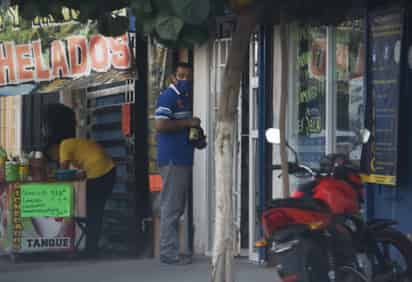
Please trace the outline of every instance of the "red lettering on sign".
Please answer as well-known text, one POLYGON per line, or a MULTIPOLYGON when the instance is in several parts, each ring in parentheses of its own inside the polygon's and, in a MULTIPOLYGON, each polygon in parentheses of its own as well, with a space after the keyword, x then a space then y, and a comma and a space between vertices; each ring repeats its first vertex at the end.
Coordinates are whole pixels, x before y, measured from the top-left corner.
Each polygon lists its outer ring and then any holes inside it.
POLYGON ((34 78, 34 63, 30 44, 24 44, 20 45, 16 45, 16 61, 18 82, 23 82, 32 81, 34 78))
POLYGON ((75 36, 68 38, 68 44, 69 60, 71 68, 71 73, 73 77, 78 77, 89 74, 89 64, 87 48, 87 39, 82 36, 75 36))
POLYGON ((130 68, 131 62, 131 55, 129 46, 128 41, 128 37, 126 33, 125 35, 115 38, 111 38, 109 39, 111 44, 112 58, 112 64, 114 68, 121 69, 126 69, 130 68))
POLYGON ((132 55, 127 34, 114 38, 105 37, 101 35, 95 35, 90 38, 90 42, 85 36, 70 36, 66 41, 60 40, 56 40, 51 43, 50 49, 50 64, 44 57, 41 40, 37 40, 27 44, 21 44, 16 46, 14 42, 8 42, 0 43, 0 86, 34 81, 39 82, 52 80, 56 78, 67 78, 72 77, 76 78, 89 75, 92 71, 101 73, 109 71, 112 67, 116 69, 125 70, 130 68, 132 64, 132 55))
POLYGON ((34 60, 36 72, 36 80, 39 81, 46 81, 50 80, 50 72, 49 68, 45 66, 44 60, 42 55, 42 51, 41 42, 39 39, 38 41, 34 41, 33 40, 32 45, 34 56, 34 60))
POLYGON ((14 42, 5 42, 4 44, 0 44, 0 85, 6 85, 10 83, 14 83, 16 80, 15 63, 13 59, 13 56, 15 51, 15 47, 14 42))
POLYGON ((91 66, 93 71, 100 72, 105 72, 109 70, 110 68, 111 62, 109 44, 105 37, 101 35, 94 35, 90 40, 90 52, 91 66))
POLYGON ((52 42, 51 47, 51 56, 52 76, 55 78, 64 77, 68 77, 69 71, 69 69, 65 50, 63 42, 59 40, 56 40, 52 42))

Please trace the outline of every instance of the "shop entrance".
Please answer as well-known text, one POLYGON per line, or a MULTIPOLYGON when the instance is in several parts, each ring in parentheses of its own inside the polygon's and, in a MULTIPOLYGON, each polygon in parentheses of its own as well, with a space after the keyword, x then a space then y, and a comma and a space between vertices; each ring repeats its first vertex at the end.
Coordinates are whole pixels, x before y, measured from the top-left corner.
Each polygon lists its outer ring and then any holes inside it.
POLYGON ((100 244, 103 255, 131 255, 135 254, 137 242, 136 230, 138 226, 136 216, 135 173, 135 164, 134 135, 132 127, 135 84, 133 79, 114 83, 97 85, 85 88, 65 90, 58 93, 44 94, 36 94, 23 96, 22 115, 22 128, 23 140, 22 149, 27 152, 42 150, 40 109, 46 104, 57 103, 62 103, 75 110, 77 123, 76 136, 97 141, 112 158, 115 162, 117 175, 113 192, 106 204, 103 220, 103 229, 100 244))

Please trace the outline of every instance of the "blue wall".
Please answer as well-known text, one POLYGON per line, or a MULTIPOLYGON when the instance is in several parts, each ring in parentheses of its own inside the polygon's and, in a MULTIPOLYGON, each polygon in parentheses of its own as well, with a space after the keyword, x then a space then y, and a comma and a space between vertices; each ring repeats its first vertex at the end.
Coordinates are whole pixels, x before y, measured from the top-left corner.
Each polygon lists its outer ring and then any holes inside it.
MULTIPOLYGON (((366 185, 367 197, 366 205, 368 218, 385 218, 397 220, 400 224, 396 227, 403 232, 412 234, 412 156, 411 151, 409 148, 412 138, 412 111, 404 111, 401 115, 400 128, 399 126, 401 143, 399 151, 399 158, 401 158, 401 162, 398 168, 399 170, 399 185, 395 187, 373 184, 366 185)), ((412 109, 411 98, 405 95, 401 97, 401 101, 407 108, 412 109)), ((409 89, 405 85, 404 89, 409 89)))
POLYGON ((399 225, 395 227, 405 233, 412 233, 412 187, 400 187, 396 188, 379 185, 368 185, 367 189, 369 198, 367 203, 368 207, 373 209, 373 212, 368 217, 393 219, 399 221, 399 225))
POLYGON ((399 126, 399 151, 398 156, 400 163, 398 167, 399 183, 398 187, 390 187, 381 185, 371 184, 367 185, 367 212, 368 218, 385 218, 397 220, 400 224, 396 227, 403 232, 412 234, 412 150, 408 148, 411 146, 412 138, 412 106, 411 89, 412 91, 412 67, 408 63, 408 53, 412 45, 412 14, 410 9, 407 9, 405 19, 403 51, 401 57, 402 67, 401 82, 399 126))

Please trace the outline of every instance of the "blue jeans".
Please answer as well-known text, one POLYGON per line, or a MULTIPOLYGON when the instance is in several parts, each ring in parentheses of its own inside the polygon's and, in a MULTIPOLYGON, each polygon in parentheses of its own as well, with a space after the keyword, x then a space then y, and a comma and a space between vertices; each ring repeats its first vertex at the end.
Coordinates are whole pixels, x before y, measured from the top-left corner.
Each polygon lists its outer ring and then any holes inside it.
POLYGON ((163 183, 163 189, 161 193, 160 206, 160 258, 173 259, 178 258, 179 252, 179 235, 178 230, 179 224, 179 220, 185 209, 188 192, 191 187, 192 171, 192 166, 178 166, 171 164, 159 167, 163 183))

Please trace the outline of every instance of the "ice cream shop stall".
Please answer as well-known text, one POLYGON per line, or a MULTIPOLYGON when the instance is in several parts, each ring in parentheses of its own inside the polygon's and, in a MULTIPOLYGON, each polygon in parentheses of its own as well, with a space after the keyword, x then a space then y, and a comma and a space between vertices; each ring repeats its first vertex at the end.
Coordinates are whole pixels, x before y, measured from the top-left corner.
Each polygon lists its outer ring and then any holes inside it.
POLYGON ((82 24, 76 21, 76 13, 66 12, 62 22, 55 22, 51 20, 26 23, 21 19, 16 19, 16 7, 11 7, 0 15, 2 24, 0 28, 0 255, 10 255, 11 259, 28 253, 45 252, 76 252, 83 249, 87 235, 87 204, 85 182, 77 177, 78 171, 73 167, 61 169, 47 147, 48 140, 68 130, 74 130, 74 136, 96 141, 113 160, 116 167, 115 185, 105 207, 101 243, 109 253, 126 253, 136 251, 136 215, 134 134, 133 130, 134 114, 134 96, 136 72, 134 66, 133 32, 111 37, 99 34, 95 23, 82 24), (73 128, 65 125, 64 113, 57 111, 46 115, 44 109, 55 104, 63 105, 74 112, 76 122, 73 128), (45 130, 45 119, 48 125, 45 130))
POLYGON ((12 260, 14 260, 23 254, 49 251, 70 252, 78 251, 83 248, 86 234, 86 228, 84 224, 86 216, 85 212, 84 189, 80 183, 70 182, 52 181, 42 182, 19 182, 2 183, 0 187, 1 207, 0 246, 2 255, 9 255, 12 260))

